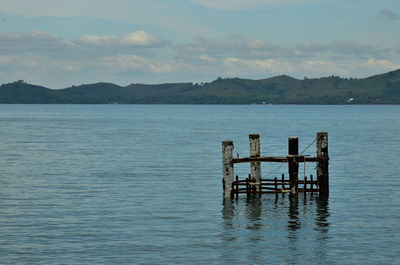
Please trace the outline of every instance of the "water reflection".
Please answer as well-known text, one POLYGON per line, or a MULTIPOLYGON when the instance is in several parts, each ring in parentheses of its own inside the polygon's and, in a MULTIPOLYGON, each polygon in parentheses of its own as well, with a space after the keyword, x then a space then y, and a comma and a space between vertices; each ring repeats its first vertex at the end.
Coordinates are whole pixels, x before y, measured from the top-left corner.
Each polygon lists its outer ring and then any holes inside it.
POLYGON ((224 228, 224 235, 227 235, 224 238, 225 241, 234 241, 236 237, 228 236, 232 234, 229 231, 233 230, 233 221, 235 208, 233 203, 232 200, 223 199, 223 207, 222 214, 224 222, 223 230, 224 228))
POLYGON ((328 240, 329 238, 328 233, 330 224, 328 219, 330 215, 329 208, 329 202, 328 197, 321 197, 316 197, 316 207, 315 226, 315 230, 318 231, 316 240, 318 243, 316 247, 314 256, 319 256, 323 260, 327 260, 328 240))
MULTIPOLYGON (((263 225, 260 218, 262 210, 262 205, 260 196, 254 196, 246 199, 246 214, 248 222, 247 223, 247 229, 252 230, 261 230, 261 229, 263 225)), ((254 238, 254 240, 258 240, 258 238, 254 238)))
POLYGON ((223 246, 222 258, 226 261, 232 261, 236 263, 240 261, 253 263, 264 263, 267 259, 266 252, 273 256, 280 255, 280 262, 296 264, 304 262, 305 254, 319 262, 326 260, 329 230, 330 224, 329 219, 330 215, 328 197, 308 196, 286 197, 264 196, 242 197, 237 200, 223 200, 222 219, 221 242, 223 246), (241 251, 235 248, 241 245, 241 251))
MULTIPOLYGON (((299 251, 299 247, 301 250, 301 243, 299 244, 299 234, 297 230, 301 228, 301 224, 299 216, 299 201, 297 196, 289 196, 288 219, 287 225, 288 233, 288 241, 289 245, 288 245, 290 253, 298 253, 299 251)), ((293 254, 288 256, 289 262, 291 264, 297 264, 299 263, 298 258, 298 256, 293 254)))
POLYGON ((329 202, 328 197, 317 197, 316 200, 317 207, 316 220, 317 229, 322 233, 327 233, 329 229, 330 224, 328 221, 328 217, 330 216, 329 209, 329 202))
MULTIPOLYGON (((298 201, 298 197, 294 196, 290 196, 289 199, 288 217, 289 217, 288 223, 288 227, 289 231, 296 231, 301 225, 299 218, 298 201)), ((293 234, 289 233, 289 237, 293 234)))
POLYGON ((235 212, 235 207, 233 201, 229 199, 224 199, 223 202, 222 216, 223 220, 223 224, 221 236, 221 240, 224 245, 223 252, 221 256, 222 260, 229 262, 234 262, 234 258, 233 256, 236 251, 233 246, 233 244, 236 240, 236 235, 233 222, 234 222, 235 212))

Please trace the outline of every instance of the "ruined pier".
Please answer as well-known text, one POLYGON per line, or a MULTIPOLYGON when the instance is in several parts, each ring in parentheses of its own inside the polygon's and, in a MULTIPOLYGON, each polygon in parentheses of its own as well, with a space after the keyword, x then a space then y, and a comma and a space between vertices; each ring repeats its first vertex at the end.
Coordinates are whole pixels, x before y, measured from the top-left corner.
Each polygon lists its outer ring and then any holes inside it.
POLYGON ((292 196, 297 196, 298 193, 318 193, 325 196, 329 195, 329 167, 328 144, 328 132, 318 132, 316 138, 306 149, 306 150, 316 141, 316 156, 313 157, 303 154, 305 150, 299 154, 298 141, 298 137, 288 137, 288 155, 284 156, 262 157, 260 150, 260 136, 257 134, 249 134, 250 157, 241 158, 233 158, 234 150, 234 145, 232 140, 222 141, 223 184, 223 197, 230 198, 236 195, 243 193, 248 195, 272 193, 277 195, 281 193, 288 193, 292 196), (284 174, 274 178, 262 178, 261 173, 261 163, 287 163, 289 179, 286 179, 284 174), (312 174, 308 177, 304 174, 302 179, 299 179, 299 163, 311 163, 316 163, 316 179, 312 174), (250 174, 244 179, 240 179, 238 175, 235 178, 234 165, 238 163, 250 163, 250 174))

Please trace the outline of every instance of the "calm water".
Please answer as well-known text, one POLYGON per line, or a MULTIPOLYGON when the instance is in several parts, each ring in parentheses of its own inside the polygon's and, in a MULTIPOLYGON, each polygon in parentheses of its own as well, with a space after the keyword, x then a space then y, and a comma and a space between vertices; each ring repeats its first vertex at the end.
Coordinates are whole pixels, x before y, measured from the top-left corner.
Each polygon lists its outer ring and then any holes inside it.
MULTIPOLYGON (((257 264, 400 264, 400 162, 399 158, 400 106, 237 106, 117 105, 0 105, 0 263, 13 264, 257 264), (241 197, 236 201, 222 201, 221 177, 221 141, 228 138, 234 141, 236 151, 243 157, 248 155, 248 133, 260 133, 262 156, 287 155, 287 136, 299 136, 300 151, 313 141, 317 131, 329 131, 330 173, 331 193, 328 200, 317 196, 293 199, 265 195, 260 198, 248 199, 241 197)), ((287 171, 287 165, 263 164, 262 176, 279 176, 287 171)), ((249 172, 248 165, 240 165, 234 169, 243 177, 249 172)), ((306 166, 306 174, 314 173, 313 164, 306 166)), ((315 156, 314 144, 307 153, 315 156)))

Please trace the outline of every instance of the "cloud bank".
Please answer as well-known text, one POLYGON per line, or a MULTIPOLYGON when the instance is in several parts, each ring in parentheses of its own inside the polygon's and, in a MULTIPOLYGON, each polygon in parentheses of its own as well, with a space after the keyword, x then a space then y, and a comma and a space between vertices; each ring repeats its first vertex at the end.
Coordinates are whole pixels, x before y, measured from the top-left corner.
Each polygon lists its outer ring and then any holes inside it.
POLYGON ((208 38, 198 38, 189 43, 175 43, 171 40, 166 40, 142 30, 138 30, 124 35, 114 36, 82 35, 71 41, 66 41, 41 31, 21 32, 0 32, 0 77, 4 83, 20 79, 57 88, 61 88, 75 84, 107 81, 119 84, 175 82, 190 81, 197 82, 210 81, 219 76, 226 77, 263 78, 283 74, 291 75, 297 78, 327 76, 332 74, 348 77, 361 77, 388 71, 399 68, 400 47, 391 49, 368 45, 352 41, 336 41, 329 43, 300 43, 293 45, 279 45, 257 38, 248 38, 235 34, 218 39, 208 38))

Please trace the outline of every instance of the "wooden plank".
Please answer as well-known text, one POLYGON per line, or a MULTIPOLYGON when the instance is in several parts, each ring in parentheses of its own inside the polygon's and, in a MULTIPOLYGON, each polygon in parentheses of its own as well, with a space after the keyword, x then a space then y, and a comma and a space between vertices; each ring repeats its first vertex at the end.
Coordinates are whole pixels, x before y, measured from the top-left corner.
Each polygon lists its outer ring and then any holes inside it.
MULTIPOLYGON (((261 162, 270 162, 285 163, 289 161, 289 159, 286 155, 286 157, 252 157, 240 158, 236 158, 232 159, 232 163, 242 163, 261 162)), ((297 156, 295 158, 297 162, 307 162, 316 162, 318 161, 317 157, 297 156)))
MULTIPOLYGON (((262 187, 262 190, 275 190, 275 188, 273 184, 271 187, 262 187)), ((281 190, 279 187, 278 190, 281 190)))
MULTIPOLYGON (((262 187, 269 186, 273 186, 276 184, 273 182, 269 182, 267 183, 262 183, 261 187, 262 185, 262 187)), ((277 182, 277 185, 281 186, 285 186, 285 183, 283 183, 277 182)), ((286 184, 288 184, 287 182, 286 184)))
MULTIPOLYGON (((307 180, 307 184, 312 184, 316 185, 317 183, 317 181, 315 181, 307 180)), ((304 184, 304 180, 298 180, 298 182, 296 183, 300 184, 304 184)))
MULTIPOLYGON (((289 180, 285 180, 284 177, 282 179, 278 179, 278 182, 283 183, 281 182, 288 183, 289 183, 289 180)), ((269 179, 265 178, 267 179, 261 179, 261 181, 272 182, 276 181, 273 179, 269 179)))

